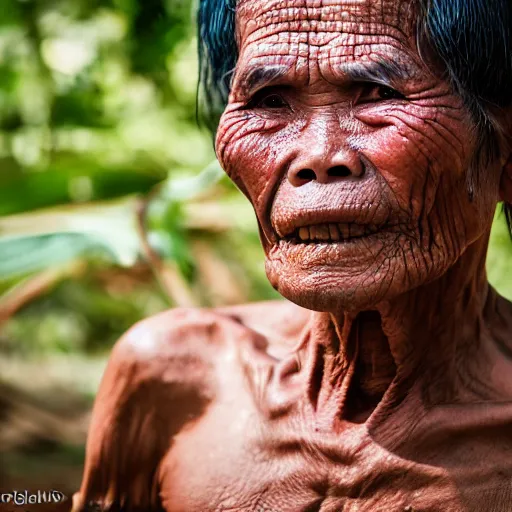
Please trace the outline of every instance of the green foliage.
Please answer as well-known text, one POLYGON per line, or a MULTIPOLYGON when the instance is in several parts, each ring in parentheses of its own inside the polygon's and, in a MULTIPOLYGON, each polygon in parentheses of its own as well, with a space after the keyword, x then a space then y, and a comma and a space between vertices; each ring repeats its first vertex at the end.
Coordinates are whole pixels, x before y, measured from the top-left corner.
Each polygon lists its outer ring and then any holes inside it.
POLYGON ((79 258, 102 259, 114 264, 129 266, 135 264, 139 255, 140 245, 136 227, 135 200, 131 197, 121 202, 87 205, 76 205, 31 213, 0 219, 0 275, 4 279, 9 279, 70 262, 79 258))
POLYGON ((24 354, 57 351, 87 350, 94 346, 106 346, 137 320, 169 305, 150 273, 127 294, 110 294, 104 285, 81 275, 69 277, 68 266, 82 260, 94 262, 95 273, 121 266, 131 268, 144 258, 138 207, 148 199, 147 236, 154 250, 174 261, 191 281, 194 267, 184 222, 183 200, 218 179, 218 169, 191 181, 183 179, 196 176, 214 159, 210 134, 199 132, 195 122, 195 79, 197 71, 191 1, 175 0, 5 0, 0 11, 0 216, 0 284, 0 309, 29 295, 27 305, 5 325, 0 336, 0 348, 24 354), (44 284, 35 297, 32 290, 41 271, 44 284), (57 271, 47 279, 48 268, 57 271))
MULTIPOLYGON (((216 160, 202 172, 196 175, 179 179, 169 179, 161 183, 157 194, 148 204, 144 226, 138 226, 137 203, 134 199, 128 198, 119 203, 88 204, 57 208, 50 210, 0 219, 0 276, 4 279, 9 279, 63 264, 78 258, 104 258, 111 264, 133 266, 142 254, 139 229, 149 230, 151 246, 163 256, 174 260, 184 269, 192 267, 191 259, 186 247, 183 204, 196 198, 208 191, 223 178, 223 173, 216 160)), ((143 192, 144 188, 140 187, 139 192, 143 192)))
POLYGON ((152 0, 147 2, 98 0, 93 2, 73 0, 49 1, 12 1, 2 11, 0 25, 0 216, 56 205, 116 198, 135 193, 146 193, 176 170, 197 172, 213 159, 210 137, 196 130, 194 108, 196 66, 190 1, 152 0))
POLYGON ((501 294, 512 300, 512 259, 510 255, 512 248, 512 244, 510 235, 502 209, 499 206, 491 235, 490 248, 487 263, 488 276, 491 283, 501 294))
MULTIPOLYGON (((90 268, 88 272, 72 281, 64 281, 18 314, 7 324, 0 340, 0 347, 4 354, 17 354, 31 360, 45 354, 61 353, 66 354, 100 352, 113 343, 136 322, 165 308, 165 300, 156 294, 149 284, 139 283, 121 287, 115 285, 106 290, 90 268)), ((106 276, 113 281, 119 281, 120 276, 112 273, 106 276)))

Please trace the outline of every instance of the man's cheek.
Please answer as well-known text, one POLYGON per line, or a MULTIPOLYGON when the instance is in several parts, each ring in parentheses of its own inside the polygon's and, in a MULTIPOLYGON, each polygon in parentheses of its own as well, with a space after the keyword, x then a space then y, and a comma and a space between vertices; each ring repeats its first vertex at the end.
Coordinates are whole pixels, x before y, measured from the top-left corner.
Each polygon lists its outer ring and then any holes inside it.
POLYGON ((430 213, 435 206, 436 198, 440 188, 445 188, 458 191, 464 188, 465 177, 464 170, 464 156, 459 153, 453 142, 442 137, 437 130, 427 122, 415 129, 401 123, 401 125, 388 128, 381 133, 381 137, 368 138, 364 152, 371 158, 383 177, 392 189, 396 199, 401 206, 409 212, 412 218, 420 220, 430 213))
POLYGON ((416 218, 420 215, 420 210, 432 204, 436 194, 426 191, 435 184, 432 178, 429 159, 425 156, 415 141, 405 137, 396 130, 386 129, 375 136, 366 138, 360 146, 362 154, 369 159, 381 177, 387 184, 393 195, 393 200, 397 202, 398 206, 411 217, 416 218), (417 198, 422 198, 422 204, 417 204, 417 198))
POLYGON ((247 150, 252 151, 251 143, 253 144, 256 139, 265 138, 265 134, 271 134, 277 130, 284 128, 286 125, 277 121, 260 117, 244 111, 235 105, 229 107, 221 119, 219 126, 216 144, 217 153, 220 160, 224 157, 224 152, 229 149, 248 140, 247 150))
POLYGON ((272 146, 264 142, 255 134, 234 138, 226 145, 223 157, 222 164, 227 173, 237 186, 241 189, 251 202, 256 209, 260 210, 263 206, 260 204, 264 196, 267 186, 271 183, 276 171, 276 159, 272 146))

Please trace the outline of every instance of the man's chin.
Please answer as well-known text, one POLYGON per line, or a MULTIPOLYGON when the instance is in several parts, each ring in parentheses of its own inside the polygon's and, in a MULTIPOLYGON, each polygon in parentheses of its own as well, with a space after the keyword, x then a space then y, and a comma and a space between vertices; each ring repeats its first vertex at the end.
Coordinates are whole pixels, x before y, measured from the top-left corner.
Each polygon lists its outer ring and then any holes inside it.
POLYGON ((267 261, 266 268, 268 278, 273 287, 285 298, 304 308, 315 311, 336 313, 341 311, 357 313, 364 310, 373 309, 381 302, 390 298, 389 294, 390 290, 385 284, 384 277, 374 272, 372 277, 369 273, 350 272, 350 268, 335 268, 331 267, 305 268, 276 261, 267 261))

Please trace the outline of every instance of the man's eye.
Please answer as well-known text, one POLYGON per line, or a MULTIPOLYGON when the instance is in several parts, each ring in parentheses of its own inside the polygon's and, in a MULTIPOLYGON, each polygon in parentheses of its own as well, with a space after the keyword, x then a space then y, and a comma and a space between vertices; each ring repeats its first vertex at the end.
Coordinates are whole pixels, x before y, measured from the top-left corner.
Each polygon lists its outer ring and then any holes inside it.
POLYGON ((404 95, 396 90, 390 87, 382 85, 371 84, 367 84, 363 89, 360 100, 364 102, 368 102, 384 100, 401 100, 406 99, 404 95))
POLYGON ((271 93, 262 91, 260 94, 256 94, 247 106, 247 108, 279 109, 286 108, 290 105, 286 102, 280 94, 275 93, 271 93))
POLYGON ((287 106, 287 104, 280 95, 276 94, 270 94, 262 99, 260 102, 260 105, 265 108, 282 108, 287 106))
POLYGON ((379 86, 378 89, 378 93, 380 98, 383 99, 405 99, 405 96, 396 90, 386 86, 379 86))

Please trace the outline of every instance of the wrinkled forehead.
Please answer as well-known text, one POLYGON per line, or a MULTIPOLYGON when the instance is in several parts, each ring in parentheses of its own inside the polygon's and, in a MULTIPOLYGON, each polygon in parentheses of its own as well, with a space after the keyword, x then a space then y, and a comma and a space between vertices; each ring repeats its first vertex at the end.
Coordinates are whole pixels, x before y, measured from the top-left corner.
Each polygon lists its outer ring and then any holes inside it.
POLYGON ((388 43, 400 47, 410 47, 413 36, 413 23, 415 12, 412 0, 239 0, 237 7, 237 34, 239 46, 242 50, 249 45, 253 46, 271 45, 275 51, 295 43, 306 44, 311 47, 327 47, 332 43, 339 44, 339 38, 343 35, 344 45, 355 49, 360 45, 388 43))

